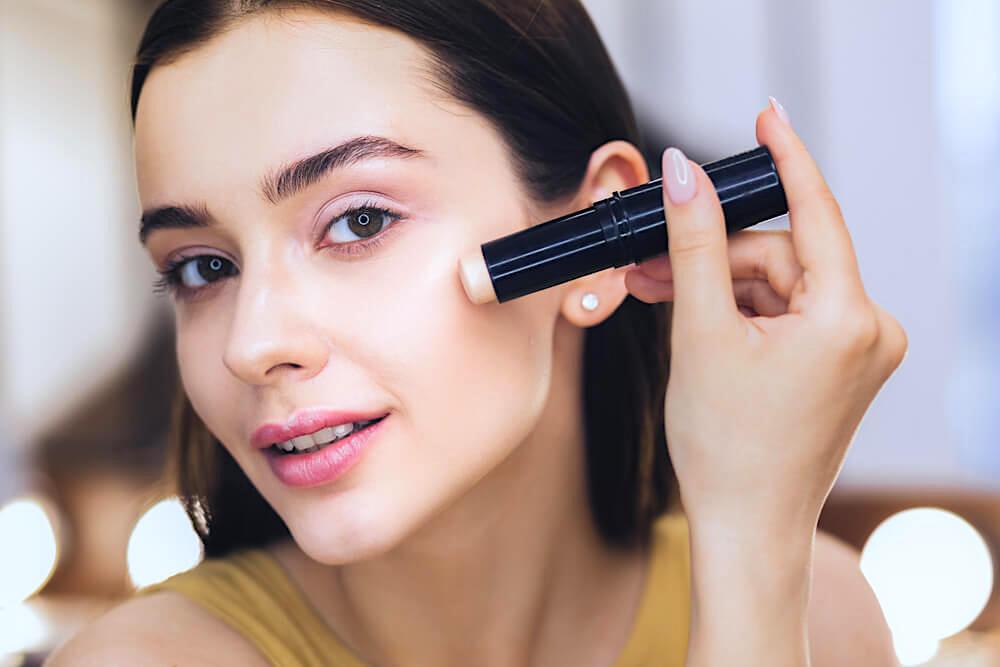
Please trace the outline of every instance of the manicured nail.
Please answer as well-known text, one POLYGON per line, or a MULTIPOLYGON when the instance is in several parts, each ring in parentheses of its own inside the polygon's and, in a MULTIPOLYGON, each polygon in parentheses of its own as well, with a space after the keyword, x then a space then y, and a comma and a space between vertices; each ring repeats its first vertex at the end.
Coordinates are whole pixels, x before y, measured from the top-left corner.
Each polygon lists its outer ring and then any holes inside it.
POLYGON ((670 201, 676 205, 684 204, 691 200, 696 192, 696 180, 685 155, 681 150, 671 147, 666 150, 663 157, 663 173, 667 191, 670 201))
POLYGON ((789 115, 781 103, 773 96, 769 96, 770 105, 778 116, 786 125, 791 126, 789 115))

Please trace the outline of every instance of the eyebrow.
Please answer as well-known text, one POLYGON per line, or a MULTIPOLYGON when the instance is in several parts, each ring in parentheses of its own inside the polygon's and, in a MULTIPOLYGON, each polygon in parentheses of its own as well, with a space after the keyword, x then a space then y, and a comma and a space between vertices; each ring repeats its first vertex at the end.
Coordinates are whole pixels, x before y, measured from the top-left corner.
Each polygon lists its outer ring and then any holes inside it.
MULTIPOLYGON (((352 138, 335 146, 267 173, 260 181, 259 190, 262 197, 272 205, 276 205, 315 184, 332 171, 372 159, 426 157, 423 151, 405 146, 385 137, 366 135, 352 138)), ((205 204, 192 205, 170 205, 143 211, 140 222, 139 239, 144 246, 151 232, 163 229, 201 228, 212 226, 212 219, 205 204)))

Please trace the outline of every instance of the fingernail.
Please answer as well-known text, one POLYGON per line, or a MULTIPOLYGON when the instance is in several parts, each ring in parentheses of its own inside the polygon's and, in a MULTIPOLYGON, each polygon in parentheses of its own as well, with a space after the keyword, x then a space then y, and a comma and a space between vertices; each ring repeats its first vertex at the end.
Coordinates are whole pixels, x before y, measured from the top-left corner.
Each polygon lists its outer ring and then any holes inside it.
POLYGON ((786 125, 791 126, 789 115, 781 103, 773 96, 769 96, 770 105, 778 116, 786 125))
POLYGON ((696 192, 696 181, 685 154, 679 149, 671 147, 666 150, 663 157, 663 173, 669 200, 676 205, 684 204, 692 199, 696 192))

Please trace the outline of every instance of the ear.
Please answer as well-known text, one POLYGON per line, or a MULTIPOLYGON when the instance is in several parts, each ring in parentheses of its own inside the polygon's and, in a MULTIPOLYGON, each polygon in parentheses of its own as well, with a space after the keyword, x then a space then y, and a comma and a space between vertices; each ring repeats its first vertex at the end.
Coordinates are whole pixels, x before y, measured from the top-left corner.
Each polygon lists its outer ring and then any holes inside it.
MULTIPOLYGON (((573 210, 587 208, 595 202, 610 196, 615 192, 649 182, 649 173, 645 160, 635 146, 622 140, 616 140, 603 145, 593 152, 580 187, 572 202, 573 210)), ((623 277, 634 265, 621 267, 614 267, 586 276, 581 277, 564 285, 560 310, 563 317, 578 327, 585 328, 601 323, 614 313, 628 294, 623 277), (598 304, 595 310, 588 310, 583 307, 584 296, 590 293, 597 297, 598 304)))

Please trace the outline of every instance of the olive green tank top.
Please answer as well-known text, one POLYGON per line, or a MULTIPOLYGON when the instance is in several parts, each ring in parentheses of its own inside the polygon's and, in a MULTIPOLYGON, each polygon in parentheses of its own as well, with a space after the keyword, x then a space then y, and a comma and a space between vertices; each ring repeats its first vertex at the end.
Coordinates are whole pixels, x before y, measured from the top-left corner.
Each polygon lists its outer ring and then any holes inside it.
MULTIPOLYGON (((281 667, 367 667, 364 663, 345 646, 325 623, 281 564, 265 549, 242 549, 218 559, 207 559, 188 571, 173 576, 163 582, 142 588, 134 595, 143 595, 164 590, 179 592, 199 604, 228 624, 255 646, 272 664, 281 667)), ((682 514, 673 513, 660 517, 655 526, 652 556, 644 590, 626 645, 613 667, 683 667, 686 655, 690 617, 690 576, 687 523, 682 514)))

